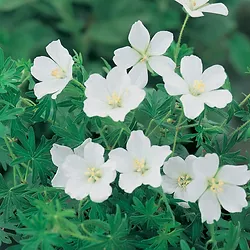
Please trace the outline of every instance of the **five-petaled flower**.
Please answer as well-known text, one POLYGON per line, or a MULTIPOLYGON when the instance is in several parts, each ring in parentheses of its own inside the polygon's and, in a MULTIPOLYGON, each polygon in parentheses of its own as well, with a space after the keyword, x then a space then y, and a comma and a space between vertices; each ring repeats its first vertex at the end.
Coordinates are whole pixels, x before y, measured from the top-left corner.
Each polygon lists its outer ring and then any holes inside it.
POLYGON ((183 105, 184 113, 186 117, 190 119, 194 119, 200 115, 204 109, 204 103, 210 107, 224 108, 226 105, 232 101, 232 97, 231 93, 227 90, 216 90, 224 84, 227 77, 223 67, 219 65, 215 65, 207 69, 203 73, 203 67, 201 59, 196 56, 191 56, 186 56, 181 60, 181 64, 180 69, 182 77, 181 77, 176 73, 170 73, 163 77, 165 84, 165 88, 169 95, 175 96, 182 95, 180 99, 183 105))
POLYGON ((149 138, 145 136, 141 130, 132 132, 126 146, 126 150, 122 148, 118 148, 113 150, 109 153, 109 158, 116 162, 116 168, 119 173, 120 171, 119 185, 124 191, 128 193, 132 193, 134 189, 142 185, 142 184, 149 185, 153 187, 159 187, 161 184, 161 176, 160 169, 163 164, 166 157, 170 155, 171 151, 169 146, 151 146, 149 138))
POLYGON ((228 10, 226 6, 224 4, 220 3, 208 4, 209 0, 174 0, 177 2, 181 4, 184 8, 187 13, 192 17, 199 17, 204 16, 203 13, 204 12, 212 13, 227 16, 228 14, 228 10))
POLYGON ((126 70, 115 67, 108 74, 106 79, 98 74, 92 74, 89 78, 85 83, 86 89, 85 93, 87 98, 84 102, 84 112, 90 117, 97 116, 104 117, 109 116, 115 121, 124 121, 126 115, 132 110, 138 107, 143 100, 145 96, 145 91, 141 89, 137 86, 132 84, 132 82, 130 78, 126 72, 126 70))
POLYGON ((116 176, 116 162, 109 160, 104 163, 104 148, 97 143, 93 143, 91 139, 87 139, 82 145, 74 149, 74 153, 70 148, 55 144, 51 150, 52 160, 55 165, 58 166, 58 170, 52 181, 52 185, 55 187, 60 187, 64 188, 66 193, 72 198, 79 200, 83 199, 89 195, 91 200, 95 202, 102 202, 107 199, 112 193, 112 189, 110 185, 114 180, 116 176))
POLYGON ((193 163, 193 169, 200 181, 196 186, 196 187, 202 194, 198 201, 199 208, 201 213, 202 221, 211 224, 215 221, 218 221, 221 215, 221 206, 226 210, 231 213, 241 212, 243 208, 248 205, 246 198, 246 191, 238 185, 245 185, 250 179, 250 171, 248 171, 247 165, 236 166, 230 165, 225 165, 219 168, 219 158, 217 154, 206 154, 205 157, 200 157, 196 159, 193 163))
POLYGON ((201 196, 200 190, 196 188, 200 183, 200 179, 196 177, 195 173, 192 165, 196 157, 190 154, 184 161, 180 156, 170 158, 167 162, 164 163, 163 170, 165 174, 162 178, 162 185, 163 191, 170 194, 174 193, 174 199, 180 199, 187 202, 181 202, 178 204, 184 207, 188 207, 187 201, 194 202, 201 196))
POLYGON ((141 21, 136 21, 132 26, 129 35, 128 39, 131 45, 115 50, 113 60, 117 66, 127 69, 133 67, 130 71, 129 74, 134 84, 138 85, 142 88, 145 87, 148 81, 148 74, 147 69, 152 70, 161 76, 169 71, 174 71, 175 67, 175 63, 170 58, 163 55, 166 52, 173 40, 173 33, 166 31, 161 31, 155 34, 150 42, 150 34, 141 21))
POLYGON ((34 64, 31 68, 31 73, 36 79, 40 81, 40 82, 36 84, 34 88, 34 92, 37 98, 40 99, 44 96, 48 94, 52 94, 52 99, 56 99, 58 94, 60 94, 72 78, 72 67, 74 62, 67 49, 64 48, 59 40, 50 43, 46 48, 47 52, 51 58, 43 56, 35 57, 34 64))

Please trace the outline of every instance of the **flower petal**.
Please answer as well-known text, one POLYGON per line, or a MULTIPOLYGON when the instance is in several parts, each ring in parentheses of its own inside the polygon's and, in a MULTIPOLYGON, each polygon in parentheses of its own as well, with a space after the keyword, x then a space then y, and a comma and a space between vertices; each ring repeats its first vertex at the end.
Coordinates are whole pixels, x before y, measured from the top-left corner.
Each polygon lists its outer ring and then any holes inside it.
POLYGON ((210 1, 208 0, 196 0, 196 4, 195 8, 197 9, 202 6, 208 2, 210 1))
POLYGON ((130 173, 128 173, 120 174, 119 183, 120 188, 122 188, 125 192, 130 193, 131 193, 138 187, 142 185, 142 181, 141 174, 138 174, 134 172, 130 173))
POLYGON ((80 145, 78 147, 74 148, 74 153, 79 156, 83 158, 84 158, 84 149, 87 144, 93 140, 90 138, 87 139, 80 145))
POLYGON ((138 51, 143 53, 144 52, 145 52, 149 44, 150 40, 150 36, 148 31, 141 21, 138 21, 134 23, 131 28, 128 39, 133 48, 134 48, 138 51))
POLYGON ((147 67, 145 62, 139 62, 130 70, 128 74, 131 79, 131 83, 134 85, 139 86, 137 87, 143 88, 147 85, 148 81, 148 72, 147 67))
POLYGON ((246 193, 244 189, 238 186, 225 184, 224 186, 223 184, 223 191, 218 193, 217 195, 220 202, 220 203, 224 209, 231 213, 241 212, 243 207, 245 207, 249 204, 248 203, 246 199, 246 193))
POLYGON ((117 121, 122 121, 122 122, 124 121, 126 116, 130 111, 131 110, 123 107, 117 107, 119 108, 110 109, 108 114, 114 121, 119 122, 117 121))
POLYGON ((150 149, 151 145, 151 143, 148 137, 145 136, 142 130, 137 130, 139 131, 132 131, 127 143, 126 147, 128 151, 131 155, 132 157, 140 159, 144 159, 147 155, 150 149))
POLYGON ((196 159, 193 163, 193 170, 195 175, 198 176, 203 176, 207 178, 213 178, 215 175, 218 169, 219 165, 219 159, 218 155, 214 153, 212 154, 207 153, 204 157, 200 157, 196 159))
POLYGON ((112 189, 110 185, 106 184, 98 185, 100 184, 94 184, 91 186, 90 195, 90 199, 95 202, 98 203, 100 203, 108 199, 111 195, 112 193, 112 189))
POLYGON ((59 39, 50 43, 46 48, 47 53, 48 53, 53 60, 64 70, 66 71, 68 76, 72 76, 72 67, 74 62, 72 58, 67 49, 63 47, 59 39))
POLYGON ((180 99, 182 103, 184 111, 185 116, 190 119, 194 119, 196 118, 203 112, 204 108, 204 103, 202 99, 198 97, 194 96, 190 94, 185 94, 187 95, 183 95, 180 99))
POLYGON ((162 182, 161 184, 164 192, 170 194, 174 193, 175 191, 178 187, 178 185, 177 180, 170 178, 166 175, 165 175, 163 176, 162 177, 162 182))
POLYGON ((217 221, 220 219, 221 213, 221 208, 218 200, 216 194, 208 189, 200 198, 198 202, 199 208, 201 213, 202 223, 206 221, 209 224, 211 224, 215 221, 213 220, 217 221))
POLYGON ((204 82, 205 86, 205 92, 206 92, 217 89, 224 85, 227 76, 223 67, 219 65, 215 65, 210 67, 204 71, 201 78, 202 82, 204 82))
POLYGON ((111 183, 115 180, 116 176, 116 168, 117 162, 109 159, 110 160, 108 160, 100 167, 102 171, 102 175, 101 182, 104 183, 111 183))
POLYGON ((180 69, 182 76, 187 83, 189 84, 193 84, 195 80, 200 80, 202 75, 203 67, 201 59, 199 57, 192 55, 190 56, 186 56, 182 58, 181 63, 180 69))
POLYGON ((176 65, 171 58, 164 56, 151 56, 148 61, 149 65, 158 75, 162 76, 167 75, 173 72, 176 66, 176 65))
POLYGON ((108 105, 109 104, 92 98, 88 98, 84 101, 84 105, 83 110, 89 118, 90 117, 98 116, 100 117, 104 117, 108 116, 109 112, 111 109, 112 108, 108 105))
POLYGON ((250 171, 248 171, 248 169, 247 165, 236 166, 230 165, 226 165, 222 167, 221 167, 218 172, 216 176, 216 177, 224 182, 229 184, 240 185, 245 185, 250 179, 250 171))
POLYGON ((66 78, 64 79, 60 79, 48 80, 35 84, 34 89, 34 93, 38 99, 40 99, 46 95, 49 94, 56 94, 52 96, 54 100, 55 98, 56 100, 57 95, 64 89, 70 80, 66 78))
POLYGON ((120 172, 120 173, 124 173, 131 172, 133 169, 133 163, 132 159, 130 155, 125 149, 121 148, 116 148, 118 149, 111 150, 111 152, 109 154, 109 158, 112 160, 116 161, 116 170, 120 172))
POLYGON ((227 16, 228 14, 229 13, 227 8, 224 4, 220 3, 216 3, 214 4, 210 4, 201 8, 199 8, 199 11, 211 13, 218 14, 222 15, 227 16))
POLYGON ((188 84, 177 74, 173 72, 172 73, 164 75, 163 78, 164 84, 165 82, 164 86, 166 90, 169 95, 174 96, 178 95, 187 94, 189 93, 188 84))
POLYGON ((159 31, 161 32, 157 32, 152 39, 149 45, 148 52, 149 55, 153 56, 162 55, 166 52, 170 45, 173 41, 173 33, 166 31, 159 31))
POLYGON ((172 152, 169 146, 155 146, 155 145, 150 148, 147 156, 146 157, 146 161, 149 166, 154 169, 155 169, 155 171, 160 168, 163 164, 165 160, 172 152))
POLYGON ((131 67, 135 65, 140 59, 142 57, 137 51, 132 48, 128 46, 125 47, 121 48, 120 48, 114 51, 114 55, 113 59, 114 63, 118 66, 126 69, 131 67))
POLYGON ((207 182, 206 178, 205 178, 200 177, 196 178, 187 185, 186 190, 188 195, 187 197, 187 201, 194 202, 196 202, 205 191, 206 190, 208 185, 207 182))
POLYGON ((186 164, 184 160, 180 157, 179 156, 175 157, 171 157, 168 161, 164 163, 163 170, 166 175, 171 178, 177 180, 178 178, 181 174, 186 173, 186 164))
POLYGON ((52 162, 59 168, 60 168, 68 155, 74 154, 71 148, 57 144, 53 144, 53 146, 50 151, 51 156, 52 158, 52 162))
POLYGON ((160 187, 162 180, 162 178, 160 172, 160 167, 157 171, 154 167, 153 169, 149 170, 142 176, 142 180, 144 185, 149 185, 155 188, 160 187))
POLYGON ((52 186, 58 188, 65 188, 66 184, 68 180, 68 177, 65 175, 63 170, 61 169, 63 168, 58 168, 56 173, 53 178, 51 182, 52 186))
POLYGON ((83 182, 79 179, 69 179, 67 182, 65 189, 65 193, 66 193, 72 198, 77 200, 81 200, 87 196, 88 196, 90 191, 91 185, 90 183, 85 183, 83 182))
POLYGON ((183 6, 185 10, 190 16, 195 18, 196 17, 200 17, 204 16, 202 12, 199 10, 201 9, 197 10, 191 10, 189 6, 187 4, 183 4, 183 6))
POLYGON ((31 68, 31 73, 36 79, 40 81, 53 80, 54 78, 51 73, 52 73, 52 71, 59 67, 58 66, 53 60, 48 57, 42 56, 38 57, 37 56, 34 60, 34 63, 32 67, 31 68))

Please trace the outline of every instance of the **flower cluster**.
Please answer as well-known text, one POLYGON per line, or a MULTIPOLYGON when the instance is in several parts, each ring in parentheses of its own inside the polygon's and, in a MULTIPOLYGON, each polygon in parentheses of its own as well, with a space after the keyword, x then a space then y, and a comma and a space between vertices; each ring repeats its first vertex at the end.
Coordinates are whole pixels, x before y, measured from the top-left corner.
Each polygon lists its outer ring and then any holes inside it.
MULTIPOLYGON (((112 193, 111 183, 115 181, 118 172, 120 173, 118 183, 120 188, 127 193, 132 193, 135 189, 143 184, 156 188, 161 186, 165 193, 173 194, 179 205, 188 208, 190 202, 198 202, 203 222, 212 223, 221 217, 221 206, 230 213, 239 212, 247 205, 245 190, 241 186, 246 184, 250 179, 250 173, 246 165, 238 166, 227 165, 219 167, 219 156, 215 154, 206 154, 203 158, 190 155, 184 160, 178 156, 170 158, 165 162, 172 152, 168 145, 158 146, 153 146, 142 130, 132 131, 126 145, 126 149, 122 148, 112 149, 108 155, 109 159, 105 162, 104 157, 105 149, 99 144, 87 139, 78 147, 73 150, 65 146, 54 144, 51 150, 52 161, 58 168, 57 172, 52 181, 52 186, 64 189, 71 198, 81 200, 89 195, 90 199, 95 202, 102 202, 109 198, 112 193), (165 174, 161 175, 161 166, 165 174)), ((170 58, 165 55, 173 40, 173 34, 168 31, 159 31, 150 41, 150 34, 141 21, 137 21, 132 26, 128 38, 130 45, 119 49, 115 50, 113 60, 116 66, 110 70, 105 78, 99 74, 92 74, 85 83, 85 97, 83 110, 88 117, 109 117, 116 121, 124 121, 129 112, 137 108, 144 99, 146 94, 144 89, 148 82, 148 72, 155 73, 162 77, 167 95, 181 97, 176 99, 182 104, 184 115, 189 119, 195 119, 200 116, 206 105, 212 108, 223 108, 232 101, 232 94, 227 89, 220 89, 225 83, 227 76, 223 67, 215 64, 204 71, 201 59, 195 55, 185 56, 181 59, 180 67, 170 58)), ((54 41, 45 48, 52 59, 45 57, 39 57, 35 59, 31 72, 40 82, 35 85, 34 92, 38 99, 49 93, 55 99, 72 79, 72 73, 73 59, 59 41, 54 41)), ((182 5, 189 16, 196 17, 203 16, 203 12, 207 12, 224 15, 229 14, 226 6, 222 4, 208 4, 208 0, 175 0, 182 5)))

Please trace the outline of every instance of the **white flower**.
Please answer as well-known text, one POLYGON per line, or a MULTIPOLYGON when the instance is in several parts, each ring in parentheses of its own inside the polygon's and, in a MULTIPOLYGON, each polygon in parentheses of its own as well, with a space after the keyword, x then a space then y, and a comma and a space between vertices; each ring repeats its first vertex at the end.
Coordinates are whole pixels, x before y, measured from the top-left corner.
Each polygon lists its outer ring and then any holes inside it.
POLYGON ((36 79, 40 81, 40 82, 36 84, 34 88, 34 92, 37 98, 40 99, 44 96, 48 94, 52 94, 52 98, 56 99, 57 95, 61 93, 68 83, 72 78, 72 67, 74 62, 67 49, 64 48, 59 40, 50 43, 46 48, 47 52, 51 58, 43 56, 35 57, 34 64, 31 68, 31 73, 36 79))
POLYGON ((120 172, 119 185, 124 191, 128 193, 132 193, 134 189, 142 185, 142 184, 149 185, 153 187, 159 187, 161 184, 161 178, 160 169, 164 162, 167 156, 170 155, 171 151, 169 146, 151 146, 149 138, 145 136, 141 130, 132 132, 126 146, 126 150, 122 148, 118 148, 111 151, 109 154, 110 159, 116 161, 116 169, 120 172))
POLYGON ((76 154, 69 154, 63 161, 63 163, 60 168, 62 170, 66 183, 64 182, 65 191, 70 197, 78 200, 82 200, 84 198, 89 195, 91 200, 95 202, 102 202, 107 199, 112 193, 112 189, 109 183, 113 182, 116 176, 116 162, 109 160, 104 163, 104 148, 100 145, 96 143, 91 142, 88 138, 83 144, 74 150, 76 154))
POLYGON ((219 158, 217 154, 206 154, 205 157, 201 157, 197 159, 193 162, 193 168, 195 173, 199 176, 200 180, 203 180, 203 185, 201 181, 198 186, 197 184, 197 189, 200 189, 203 193, 199 199, 198 203, 202 218, 202 222, 206 221, 208 224, 212 224, 214 220, 219 221, 221 214, 221 206, 226 210, 231 213, 241 212, 243 208, 248 205, 246 198, 246 191, 238 185, 245 185, 250 179, 250 173, 246 165, 236 166, 230 165, 226 165, 219 168, 219 158))
POLYGON ((128 39, 131 45, 131 47, 128 46, 115 50, 113 60, 117 66, 127 69, 133 67, 130 71, 129 74, 131 77, 134 84, 136 84, 142 88, 145 87, 148 81, 148 74, 147 69, 155 71, 157 74, 162 75, 170 70, 173 71, 175 68, 175 63, 169 58, 162 55, 166 52, 173 40, 173 33, 166 31, 161 31, 155 34, 150 42, 150 34, 141 21, 136 21, 132 26, 129 35, 128 39))
MULTIPOLYGON (((174 193, 174 199, 180 199, 186 201, 195 202, 201 195, 203 192, 196 188, 197 186, 202 184, 200 179, 196 177, 195 173, 192 165, 196 157, 192 155, 190 155, 184 160, 178 156, 170 158, 167 162, 164 163, 163 170, 166 175, 162 176, 162 185, 163 191, 169 194, 174 193)), ((180 205, 184 207, 189 207, 187 203, 181 201, 180 205)))
POLYGON ((174 0, 177 2, 181 4, 189 15, 192 17, 199 17, 204 16, 203 13, 204 12, 212 13, 227 16, 228 14, 228 10, 226 6, 224 4, 220 3, 208 4, 209 0, 174 0))
POLYGON ((165 88, 169 95, 173 96, 182 95, 180 99, 183 105, 184 112, 186 117, 190 119, 194 119, 200 115, 204 109, 204 103, 210 107, 224 108, 226 105, 232 101, 232 97, 231 93, 227 90, 216 90, 223 85, 227 77, 223 67, 219 65, 215 65, 207 69, 203 73, 203 67, 201 59, 196 56, 185 56, 181 61, 180 69, 182 77, 175 73, 168 74, 163 77, 165 84, 165 88))
POLYGON ((97 116, 104 117, 109 116, 115 121, 124 121, 126 115, 132 110, 138 107, 143 100, 145 96, 145 91, 136 86, 132 84, 131 80, 125 70, 115 67, 110 71, 105 79, 101 75, 97 74, 92 74, 89 78, 85 83, 86 88, 85 93, 87 98, 84 102, 84 106, 83 111, 90 117, 97 116))

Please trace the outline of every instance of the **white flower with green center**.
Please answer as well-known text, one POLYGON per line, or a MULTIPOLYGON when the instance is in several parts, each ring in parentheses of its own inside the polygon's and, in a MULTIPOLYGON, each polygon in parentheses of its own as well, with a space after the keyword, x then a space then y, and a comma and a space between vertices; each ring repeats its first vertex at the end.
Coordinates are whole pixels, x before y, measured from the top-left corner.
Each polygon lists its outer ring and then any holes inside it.
POLYGON ((92 74, 89 78, 85 83, 86 88, 85 93, 87 98, 84 102, 84 112, 90 117, 97 116, 104 117, 109 116, 115 121, 124 121, 126 115, 132 110, 138 107, 143 100, 145 96, 145 91, 134 85, 125 70, 115 67, 110 71, 105 79, 101 75, 97 74, 92 74))
POLYGON ((134 189, 142 185, 150 185, 153 187, 159 187, 161 184, 161 176, 160 169, 163 164, 166 157, 170 155, 171 151, 169 146, 151 146, 149 138, 144 135, 143 131, 140 130, 132 132, 126 146, 126 150, 122 148, 118 148, 113 150, 109 153, 109 158, 116 162, 116 169, 120 172, 119 185, 124 191, 128 193, 133 193, 134 189))
POLYGON ((52 186, 64 188, 66 193, 72 198, 80 200, 89 195, 91 200, 95 202, 102 202, 107 199, 112 193, 112 189, 110 185, 114 180, 116 176, 116 162, 109 160, 104 163, 104 148, 100 145, 91 141, 91 139, 87 139, 82 145, 74 149, 74 153, 70 148, 54 144, 54 145, 51 151, 53 163, 58 166, 58 170, 52 181, 52 186))
POLYGON ((34 91, 37 98, 40 99, 48 94, 52 94, 52 99, 56 99, 58 94, 60 94, 72 78, 72 67, 74 62, 67 49, 64 48, 59 40, 50 43, 46 48, 47 52, 51 58, 43 56, 35 57, 34 64, 31 68, 31 73, 36 79, 40 81, 39 83, 35 84, 34 91))
POLYGON ((228 10, 226 6, 224 4, 220 3, 208 4, 209 0, 174 0, 177 2, 181 4, 184 8, 187 13, 192 17, 199 17, 204 16, 203 12, 213 13, 216 14, 227 16, 228 14, 228 10))
POLYGON ((201 59, 196 56, 191 56, 185 56, 181 61, 180 70, 182 77, 175 73, 168 74, 163 77, 165 84, 165 88, 169 95, 174 96, 182 95, 180 99, 182 103, 184 111, 185 116, 190 119, 194 119, 200 115, 204 109, 204 103, 210 107, 223 108, 232 101, 232 94, 228 90, 222 89, 218 90, 218 88, 222 87, 227 77, 223 67, 219 65, 215 65, 207 69, 203 73, 203 67, 201 59))
POLYGON ((248 205, 246 198, 246 191, 238 185, 245 185, 250 179, 250 171, 248 171, 247 165, 236 166, 230 165, 226 165, 219 168, 219 158, 217 154, 206 154, 205 157, 201 157, 196 159, 193 163, 193 169, 198 178, 203 181, 197 184, 196 188, 203 192, 198 202, 199 208, 201 213, 202 221, 211 224, 215 221, 219 220, 221 216, 221 206, 226 210, 231 213, 241 212, 243 208, 248 205))
POLYGON ((173 40, 173 33, 166 31, 161 31, 155 34, 150 42, 150 34, 141 21, 136 21, 132 26, 129 35, 128 39, 131 45, 126 47, 120 48, 114 51, 114 56, 113 60, 117 66, 125 69, 132 68, 129 73, 133 83, 142 88, 144 88, 148 81, 148 68, 150 71, 154 71, 161 76, 169 71, 174 71, 175 67, 175 64, 169 57, 162 55, 166 52, 173 40))
POLYGON ((201 179, 197 178, 193 170, 193 166, 192 165, 196 157, 190 154, 184 161, 180 156, 170 158, 167 162, 164 163, 163 170, 165 174, 162 178, 162 185, 163 191, 169 194, 174 193, 174 199, 180 199, 187 202, 181 202, 178 204, 184 207, 189 207, 187 201, 195 202, 201 195, 203 192, 196 188, 196 186, 202 184, 203 182, 200 183, 201 179))

